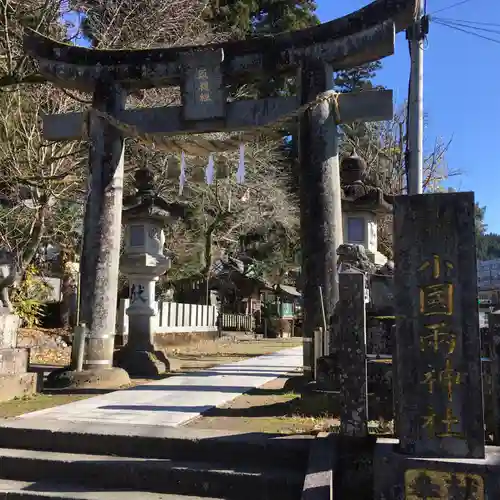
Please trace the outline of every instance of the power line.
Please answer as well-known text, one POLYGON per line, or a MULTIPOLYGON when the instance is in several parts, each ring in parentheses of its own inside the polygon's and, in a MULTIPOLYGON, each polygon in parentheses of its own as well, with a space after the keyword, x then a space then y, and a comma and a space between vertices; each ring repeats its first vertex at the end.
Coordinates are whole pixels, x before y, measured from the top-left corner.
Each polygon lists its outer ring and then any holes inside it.
POLYGON ((466 3, 472 0, 462 0, 460 1, 448 6, 433 12, 433 13, 430 14, 435 14, 458 6, 466 3))
POLYGON ((497 34, 500 35, 500 30, 488 29, 470 25, 468 24, 450 21, 444 21, 438 18, 437 17, 437 21, 441 21, 442 23, 447 24, 451 26, 466 28, 473 30, 489 33, 497 34))
POLYGON ((434 21, 435 23, 461 32, 481 38, 485 40, 491 41, 496 43, 500 43, 500 40, 485 36, 475 32, 464 29, 454 25, 443 22, 438 21, 434 21))
POLYGON ((477 33, 472 32, 447 23, 441 22, 436 20, 435 23, 458 31, 484 39, 496 43, 500 44, 500 40, 484 36, 477 33))
POLYGON ((463 23, 467 24, 476 25, 489 26, 500 27, 500 23, 495 23, 483 22, 467 20, 456 19, 446 18, 436 17, 432 16, 432 19, 435 19, 440 21, 456 23, 463 23))

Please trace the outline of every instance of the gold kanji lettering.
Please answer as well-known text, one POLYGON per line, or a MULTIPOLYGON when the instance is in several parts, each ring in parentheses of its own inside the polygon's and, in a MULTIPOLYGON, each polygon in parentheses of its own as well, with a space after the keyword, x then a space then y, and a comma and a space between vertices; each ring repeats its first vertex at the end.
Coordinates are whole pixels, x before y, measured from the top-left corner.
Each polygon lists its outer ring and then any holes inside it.
POLYGON ((435 425, 436 413, 435 413, 433 408, 429 406, 428 410, 428 414, 423 416, 422 418, 423 422, 422 427, 428 429, 429 434, 434 434, 435 425))
POLYGON ((464 437, 462 433, 454 431, 452 426, 460 424, 460 420, 454 416, 451 408, 447 408, 445 418, 438 417, 433 408, 429 406, 427 414, 422 416, 422 428, 426 429, 429 435, 441 438, 448 437, 454 437, 462 439, 464 437), (436 432, 436 427, 443 428, 443 432, 436 432))
POLYGON ((445 368, 436 374, 436 370, 432 370, 424 373, 424 378, 419 384, 427 385, 429 394, 434 394, 435 384, 439 384, 439 386, 445 388, 447 392, 449 402, 452 402, 453 398, 453 391, 454 385, 459 385, 461 382, 461 373, 454 370, 451 364, 451 360, 447 358, 445 368))
MULTIPOLYGON (((436 279, 440 278, 441 274, 441 260, 438 254, 433 254, 432 258, 425 262, 420 266, 418 270, 422 272, 432 266, 432 278, 436 279)), ((451 271, 454 267, 452 263, 448 261, 445 261, 445 266, 447 270, 451 271)))
POLYGON ((427 316, 440 314, 449 316, 453 314, 453 285, 448 283, 444 283, 442 284, 436 284, 425 286, 420 288, 420 312, 427 316))
POLYGON ((441 344, 447 345, 448 349, 448 354, 452 354, 454 352, 456 345, 456 335, 449 332, 447 324, 443 322, 438 324, 425 325, 425 328, 431 331, 432 333, 420 336, 420 349, 422 352, 426 350, 426 347, 430 347, 437 353, 441 344))
POLYGON ((432 371, 424 373, 424 380, 419 383, 428 385, 428 390, 430 394, 433 394, 434 390, 434 385, 436 381, 435 370, 432 370, 432 371))
POLYGON ((408 469, 405 473, 405 500, 420 500, 461 498, 471 500, 484 500, 484 481, 482 477, 474 474, 458 473, 420 469, 408 469))
POLYGON ((445 432, 437 433, 436 432, 436 436, 440 438, 449 437, 464 438, 463 434, 459 432, 453 431, 453 426, 460 424, 459 418, 454 416, 452 408, 446 408, 446 417, 440 421, 446 428, 445 432))
POLYGON ((445 369, 439 372, 439 381, 446 386, 448 395, 448 401, 451 402, 453 395, 453 386, 461 384, 461 373, 454 370, 451 364, 451 360, 447 358, 446 362, 445 369))
POLYGON ((208 81, 203 81, 199 83, 199 85, 200 91, 204 91, 208 92, 209 90, 209 85, 208 81))

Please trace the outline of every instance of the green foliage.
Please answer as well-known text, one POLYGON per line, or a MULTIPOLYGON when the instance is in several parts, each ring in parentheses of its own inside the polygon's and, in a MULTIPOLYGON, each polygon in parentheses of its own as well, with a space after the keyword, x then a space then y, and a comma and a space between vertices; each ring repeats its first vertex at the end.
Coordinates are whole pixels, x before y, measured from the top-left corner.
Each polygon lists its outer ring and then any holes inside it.
POLYGON ((283 283, 287 282, 287 276, 289 271, 297 267, 299 261, 298 256, 300 249, 299 235, 295 232, 290 232, 286 230, 278 225, 267 227, 263 225, 255 230, 240 236, 240 245, 243 252, 246 257, 253 260, 252 269, 256 276, 261 278, 268 279, 275 283, 283 283))
POLYGON ((375 61, 362 66, 337 72, 335 75, 334 81, 335 89, 341 93, 365 90, 370 90, 375 88, 372 82, 378 72, 382 67, 382 63, 379 61, 375 61))
POLYGON ((476 246, 477 256, 478 260, 487 260, 500 259, 500 234, 491 233, 489 234, 481 234, 477 235, 476 240, 476 246))
POLYGON ((481 207, 477 202, 475 208, 476 241, 476 251, 478 260, 482 261, 487 260, 500 259, 500 235, 493 233, 486 233, 487 227, 484 221, 486 206, 481 207))
POLYGON ((315 13, 316 3, 312 0, 212 0, 208 13, 208 20, 216 30, 223 32, 231 32, 234 38, 247 38, 252 36, 277 33, 285 31, 302 29, 320 23, 315 13))
POLYGON ((15 312, 21 319, 24 326, 30 328, 39 324, 44 315, 44 303, 48 299, 51 288, 48 284, 41 280, 38 270, 35 266, 29 266, 26 271, 23 279, 19 287, 13 290, 11 300, 13 304, 15 312))
POLYGON ((477 203, 475 205, 475 220, 476 232, 478 236, 486 234, 487 226, 485 223, 484 218, 485 218, 486 206, 482 207, 477 203))

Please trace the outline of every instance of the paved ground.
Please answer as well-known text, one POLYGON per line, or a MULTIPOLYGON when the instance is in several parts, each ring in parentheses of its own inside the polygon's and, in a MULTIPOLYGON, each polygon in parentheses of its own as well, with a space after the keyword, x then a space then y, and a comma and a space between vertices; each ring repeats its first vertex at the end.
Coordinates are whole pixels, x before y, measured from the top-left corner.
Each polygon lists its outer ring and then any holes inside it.
POLYGON ((197 417, 211 408, 222 405, 247 392, 283 375, 300 372, 302 365, 302 347, 296 347, 271 354, 195 372, 163 379, 121 391, 118 391, 57 407, 26 414, 19 418, 25 419, 43 417, 54 420, 85 422, 127 423, 137 425, 179 426, 197 417))

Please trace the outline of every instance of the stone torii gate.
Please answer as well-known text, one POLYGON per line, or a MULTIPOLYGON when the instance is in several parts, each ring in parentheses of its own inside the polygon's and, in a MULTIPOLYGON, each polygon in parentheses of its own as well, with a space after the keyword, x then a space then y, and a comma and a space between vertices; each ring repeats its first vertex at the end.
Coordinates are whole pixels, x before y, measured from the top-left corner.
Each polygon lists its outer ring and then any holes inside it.
POLYGON ((81 271, 80 317, 88 326, 97 347, 92 359, 87 359, 86 366, 92 368, 111 368, 115 326, 122 203, 124 140, 127 135, 167 142, 178 135, 257 130, 296 116, 299 108, 300 209, 304 283, 304 370, 310 376, 313 364, 313 331, 321 322, 319 287, 323 290, 326 316, 330 317, 338 297, 336 249, 342 242, 342 227, 337 124, 355 121, 389 120, 393 114, 392 90, 381 90, 317 98, 333 88, 333 72, 378 60, 393 53, 395 32, 405 29, 411 22, 419 0, 377 0, 364 8, 344 17, 304 30, 248 40, 211 45, 144 50, 95 50, 63 44, 29 31, 25 38, 25 50, 37 60, 42 74, 56 85, 94 94, 91 112, 44 116, 43 122, 44 139, 62 141, 89 137, 89 189, 86 206, 81 271), (258 80, 277 73, 300 76, 299 96, 228 102, 226 89, 229 85, 258 80), (125 110, 127 95, 134 90, 180 85, 183 106, 125 110))

